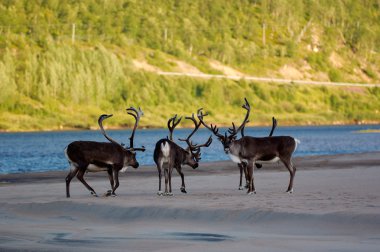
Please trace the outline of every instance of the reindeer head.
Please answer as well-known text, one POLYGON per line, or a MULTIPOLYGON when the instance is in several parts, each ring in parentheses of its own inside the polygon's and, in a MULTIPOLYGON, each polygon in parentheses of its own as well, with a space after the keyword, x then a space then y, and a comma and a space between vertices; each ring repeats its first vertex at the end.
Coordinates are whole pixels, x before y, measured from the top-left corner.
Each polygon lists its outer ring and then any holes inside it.
POLYGON ((134 168, 138 168, 139 167, 139 163, 137 162, 136 155, 136 151, 145 151, 145 147, 143 146, 140 148, 134 148, 133 145, 134 135, 141 116, 143 115, 143 113, 141 109, 137 109, 133 107, 131 107, 127 109, 127 113, 135 118, 135 122, 132 133, 130 138, 130 147, 124 147, 124 144, 121 144, 117 142, 107 135, 103 127, 102 122, 106 119, 113 116, 112 114, 108 115, 104 114, 99 117, 98 122, 101 132, 110 142, 115 144, 119 146, 123 149, 125 156, 124 163, 124 167, 131 166, 134 168))
POLYGON ((190 166, 194 169, 198 167, 198 162, 200 161, 201 157, 200 148, 203 147, 208 147, 212 142, 212 137, 210 136, 208 140, 203 144, 197 145, 198 144, 194 144, 189 140, 192 136, 198 129, 201 123, 196 121, 196 120, 193 113, 191 117, 186 117, 186 119, 193 121, 195 127, 193 131, 190 133, 186 139, 179 139, 180 141, 184 141, 186 142, 188 146, 186 149, 186 156, 184 162, 186 164, 190 166))
POLYGON ((186 150, 185 158, 183 162, 183 164, 185 164, 195 169, 199 166, 198 161, 199 163, 199 158, 196 157, 189 147, 187 147, 186 150))
POLYGON ((236 140, 236 135, 227 135, 227 133, 224 133, 226 134, 222 137, 218 137, 218 140, 222 143, 225 153, 228 154, 229 148, 232 143, 236 140))
POLYGON ((136 158, 136 153, 135 151, 131 151, 126 149, 124 149, 125 157, 126 157, 124 161, 124 167, 130 166, 136 169, 137 168, 139 167, 139 164, 136 158))
POLYGON ((227 155, 229 152, 230 146, 237 138, 237 136, 238 132, 242 132, 242 135, 244 135, 243 131, 244 131, 245 124, 249 122, 248 120, 250 112, 250 106, 246 98, 244 98, 245 102, 242 107, 247 110, 247 112, 243 122, 237 129, 234 124, 235 123, 232 123, 233 127, 228 129, 228 135, 226 131, 224 135, 223 135, 219 133, 219 128, 218 130, 217 126, 212 124, 209 126, 203 121, 203 117, 208 115, 206 112, 205 115, 202 111, 202 108, 198 109, 197 116, 201 123, 208 129, 213 132, 213 133, 223 145, 224 150, 227 155))

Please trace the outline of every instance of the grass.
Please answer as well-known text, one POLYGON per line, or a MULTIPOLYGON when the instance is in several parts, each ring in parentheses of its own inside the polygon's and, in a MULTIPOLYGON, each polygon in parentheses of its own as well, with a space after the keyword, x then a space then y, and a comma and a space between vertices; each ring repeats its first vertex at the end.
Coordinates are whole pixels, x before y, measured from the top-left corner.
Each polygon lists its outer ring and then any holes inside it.
MULTIPOLYGON (((142 127, 165 127, 167 119, 174 114, 189 115, 202 107, 210 113, 209 120, 222 125, 229 125, 231 121, 240 121, 243 113, 241 106, 244 96, 250 101, 252 108, 252 122, 256 125, 265 125, 270 124, 272 116, 278 117, 282 125, 301 124, 375 123, 380 121, 378 110, 380 106, 380 88, 360 88, 350 89, 343 87, 324 87, 252 82, 244 80, 239 81, 216 79, 198 79, 187 77, 174 77, 162 76, 152 73, 134 70, 124 54, 100 45, 95 48, 84 47, 80 45, 75 47, 64 45, 50 45, 44 53, 36 51, 22 52, 18 57, 30 59, 32 63, 12 59, 13 52, 7 50, 3 58, 8 71, 1 71, 0 78, 14 84, 2 86, 4 93, 0 107, 0 130, 15 131, 26 130, 87 129, 97 127, 96 122, 99 115, 105 113, 116 114, 109 123, 109 127, 123 127, 131 124, 130 119, 125 112, 127 106, 141 106, 146 113, 141 122, 142 127)), ((163 56, 156 58, 161 61, 163 56)))
MULTIPOLYGON (((10 104, 3 104, 0 111, 0 130, 13 131, 74 129, 90 129, 97 128, 97 119, 100 114, 106 113, 115 115, 106 125, 113 128, 130 127, 133 123, 130 117, 126 114, 125 109, 130 106, 141 106, 145 114, 140 123, 141 127, 166 127, 166 120, 174 114, 189 115, 201 107, 210 114, 208 121, 229 126, 232 121, 240 121, 245 114, 241 106, 245 96, 252 106, 251 125, 270 125, 272 116, 277 117, 281 125, 340 124, 365 123, 380 123, 380 115, 377 110, 380 106, 379 93, 377 89, 363 87, 353 90, 342 87, 325 87, 251 82, 213 79, 205 80, 186 77, 173 77, 161 76, 151 73, 131 71, 127 73, 120 69, 125 69, 120 60, 112 55, 110 59, 103 59, 99 65, 78 65, 71 75, 64 75, 65 81, 59 81, 58 90, 67 88, 65 92, 59 92, 49 95, 50 91, 43 92, 34 99, 24 95, 16 95, 10 104), (91 85, 91 81, 86 81, 87 77, 99 82, 95 85, 91 85), (66 82, 78 84, 69 87, 64 87, 66 82), (88 73, 97 72, 96 77, 88 73), (106 66, 101 64, 110 64, 114 67, 106 66), (91 72, 91 68, 99 69, 91 72)), ((56 66, 52 65, 52 69, 45 68, 46 73, 57 71, 56 66)), ((192 125, 184 123, 184 127, 192 125)), ((34 72, 40 72, 37 68, 34 72)), ((64 56, 61 60, 66 61, 64 56)))
POLYGON ((380 129, 369 129, 365 130, 361 130, 355 132, 359 133, 380 133, 380 129))

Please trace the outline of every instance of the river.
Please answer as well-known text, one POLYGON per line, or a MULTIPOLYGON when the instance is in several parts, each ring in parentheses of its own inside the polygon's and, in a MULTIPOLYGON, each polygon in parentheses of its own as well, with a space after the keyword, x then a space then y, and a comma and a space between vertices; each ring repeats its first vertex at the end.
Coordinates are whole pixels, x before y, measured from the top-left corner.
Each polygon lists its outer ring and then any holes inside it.
MULTIPOLYGON (((105 141, 105 138, 101 135, 99 131, 58 131, 56 132, 0 133, 0 173, 5 174, 9 173, 38 172, 42 171, 65 170, 69 167, 64 155, 64 149, 70 142, 78 140, 101 141, 105 141)), ((348 126, 313 126, 291 127, 277 127, 273 135, 287 135, 295 137, 301 141, 294 156, 327 155, 357 153, 380 151, 380 133, 364 133, 359 131, 371 129, 380 129, 380 125, 350 125, 348 126)), ((153 165, 153 152, 155 144, 159 139, 166 137, 168 133, 168 129, 148 129, 142 130, 140 129, 136 131, 135 140, 135 147, 143 145, 147 148, 145 152, 138 152, 137 159, 141 165, 153 165)), ((201 162, 205 162, 223 160, 228 160, 228 156, 224 154, 221 143, 214 137, 214 140, 210 147, 202 150, 202 158, 201 162)), ((108 130, 109 135, 116 140, 128 144, 129 142, 130 130, 108 130)), ((258 137, 265 136, 269 133, 271 127, 254 127, 245 129, 245 134, 258 137)), ((205 129, 200 129, 194 137, 194 143, 200 143, 206 141, 211 132, 205 129)), ((174 133, 175 139, 184 138, 190 131, 190 129, 176 129, 174 133)), ((181 146, 185 147, 185 144, 176 140, 181 146)), ((223 127, 219 132, 224 132, 223 127)))

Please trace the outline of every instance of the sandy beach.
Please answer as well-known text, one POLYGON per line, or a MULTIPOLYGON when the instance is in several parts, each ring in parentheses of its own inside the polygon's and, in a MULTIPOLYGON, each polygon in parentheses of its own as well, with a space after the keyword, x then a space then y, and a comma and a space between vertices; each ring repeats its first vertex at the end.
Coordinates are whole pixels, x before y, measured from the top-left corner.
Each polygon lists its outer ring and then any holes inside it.
MULTIPOLYGON (((380 153, 359 154, 295 158, 297 169, 293 194, 284 193, 290 177, 283 165, 274 164, 255 171, 256 195, 247 195, 245 191, 238 191, 239 170, 232 162, 201 163, 198 169, 184 168, 187 195, 180 192, 180 177, 173 171, 173 197, 157 196, 158 180, 156 167, 144 166, 135 170, 131 169, 120 175, 120 186, 117 191, 118 197, 93 197, 75 177, 71 184, 71 198, 65 198, 65 178, 67 171, 55 172, 0 175, 0 251, 236 251, 240 250, 263 251, 380 251, 380 153)), ((100 196, 110 188, 106 173, 86 174, 86 180, 100 196)))

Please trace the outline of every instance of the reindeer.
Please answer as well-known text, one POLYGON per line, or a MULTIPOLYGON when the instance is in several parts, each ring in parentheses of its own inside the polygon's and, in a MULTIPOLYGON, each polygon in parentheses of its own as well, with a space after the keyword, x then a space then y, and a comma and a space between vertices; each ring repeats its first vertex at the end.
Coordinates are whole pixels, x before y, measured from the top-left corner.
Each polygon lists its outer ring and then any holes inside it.
POLYGON ((250 194, 256 193, 254 185, 254 179, 253 174, 254 168, 254 164, 259 163, 259 164, 276 162, 280 160, 288 170, 290 174, 290 181, 286 192, 291 193, 293 192, 293 182, 296 171, 296 168, 291 161, 292 155, 296 149, 297 145, 299 141, 289 136, 262 137, 260 138, 248 136, 245 136, 237 140, 236 137, 238 133, 243 129, 248 121, 250 110, 250 106, 247 100, 245 98, 245 103, 242 107, 248 111, 241 125, 237 129, 233 123, 233 128, 230 128, 229 132, 224 135, 218 133, 219 130, 216 125, 212 125, 208 126, 202 119, 209 114, 203 114, 202 108, 198 109, 197 116, 201 123, 215 135, 223 145, 225 153, 228 154, 232 161, 236 163, 244 163, 247 165, 248 185, 248 189, 247 193, 250 194))
POLYGON ((119 185, 119 172, 125 172, 128 166, 132 166, 134 168, 138 168, 139 164, 136 159, 136 151, 145 151, 145 147, 139 148, 134 148, 133 144, 134 136, 140 118, 143 114, 140 108, 138 110, 132 107, 127 109, 128 114, 134 117, 135 122, 130 139, 130 147, 125 147, 117 142, 107 135, 103 127, 102 122, 113 115, 104 114, 99 117, 98 122, 101 132, 110 142, 79 141, 75 141, 71 143, 66 147, 65 152, 66 157, 70 165, 70 171, 66 178, 66 195, 68 199, 70 196, 70 183, 73 177, 77 176, 78 180, 88 189, 93 196, 97 197, 96 193, 92 187, 88 185, 84 179, 84 174, 87 172, 92 172, 107 171, 111 186, 111 190, 107 190, 106 196, 116 196, 115 192, 119 185))
POLYGON ((158 195, 172 196, 171 177, 173 168, 175 168, 181 177, 182 183, 180 188, 182 193, 187 193, 185 188, 184 175, 182 171, 182 165, 187 165, 195 169, 196 169, 201 158, 200 147, 208 147, 212 141, 211 135, 205 144, 195 145, 189 140, 198 129, 201 123, 197 122, 193 113, 192 117, 186 117, 186 119, 191 120, 194 124, 194 130, 190 133, 186 139, 179 139, 180 141, 184 141, 188 146, 185 150, 174 142, 172 136, 174 128, 179 124, 181 117, 177 120, 177 115, 176 115, 168 121, 169 134, 169 138, 159 140, 156 144, 154 152, 154 161, 157 166, 159 177, 159 186, 158 195), (164 169, 165 183, 165 192, 161 192, 161 187, 162 169, 164 169))
MULTIPOLYGON (((242 190, 243 190, 242 181, 243 171, 245 176, 246 182, 245 188, 248 188, 248 184, 247 169, 246 163, 242 162, 244 163, 238 163, 238 165, 240 172, 239 188, 237 189, 242 190)), ((268 136, 271 137, 277 125, 277 121, 273 116, 272 119, 272 128, 268 136)), ((256 168, 258 169, 262 168, 262 164, 258 163, 255 163, 256 168)), ((240 132, 241 133, 241 137, 244 137, 244 131, 245 127, 244 126, 240 132)), ((233 129, 229 129, 230 134, 231 132, 231 130, 233 129)), ((249 122, 248 120, 247 123, 249 122)))

